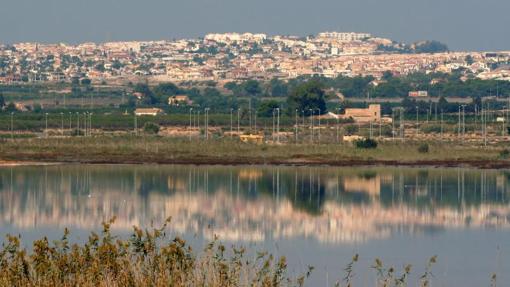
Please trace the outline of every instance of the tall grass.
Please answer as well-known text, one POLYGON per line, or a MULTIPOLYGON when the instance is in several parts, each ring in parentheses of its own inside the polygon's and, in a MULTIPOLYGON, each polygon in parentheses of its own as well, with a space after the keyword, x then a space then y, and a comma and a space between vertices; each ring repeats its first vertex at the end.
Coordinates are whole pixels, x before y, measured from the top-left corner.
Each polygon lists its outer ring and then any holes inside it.
MULTIPOLYGON (((34 242, 30 251, 22 247, 20 236, 8 235, 0 250, 0 286, 162 286, 190 286, 232 287, 236 286, 267 287, 305 286, 315 267, 309 266, 303 274, 289 274, 285 257, 276 258, 267 252, 256 252, 240 247, 228 248, 217 239, 209 243, 201 250, 196 251, 183 239, 177 236, 172 238, 167 233, 168 218, 161 228, 152 227, 144 230, 135 226, 127 240, 116 236, 110 231, 115 218, 101 224, 103 230, 99 233, 91 232, 86 242, 81 244, 70 244, 70 230, 65 229, 62 238, 51 242, 45 237, 34 242)), ((409 282, 413 267, 405 264, 401 271, 392 266, 385 266, 381 259, 376 258, 371 266, 375 273, 375 287, 430 286, 433 276, 432 269, 438 260, 436 255, 428 260, 424 271, 415 284, 409 282)), ((343 270, 344 276, 332 286, 339 287, 355 287, 356 276, 355 269, 360 256, 356 254, 343 270)), ((496 273, 490 276, 490 286, 496 286, 496 273)))
POLYGON ((126 240, 120 239, 111 233, 112 220, 103 224, 103 231, 99 234, 91 233, 86 244, 69 244, 69 230, 66 229, 62 238, 51 243, 45 238, 35 241, 31 253, 21 247, 20 238, 15 236, 8 236, 0 251, 0 286, 219 286, 303 286, 310 273, 294 278, 288 277, 286 257, 276 258, 267 253, 258 253, 254 256, 248 255, 244 248, 234 248, 228 249, 217 241, 210 242, 202 252, 196 253, 187 242, 179 237, 169 238, 166 233, 166 224, 161 228, 153 228, 145 230, 135 227, 130 238, 126 240))
POLYGON ((439 162, 488 161, 495 163, 499 161, 505 161, 500 154, 504 146, 495 146, 488 148, 465 145, 456 145, 445 143, 429 143, 429 153, 418 153, 419 142, 410 142, 380 143, 376 149, 359 149, 348 143, 338 144, 288 144, 284 145, 272 144, 255 145, 242 143, 235 139, 215 139, 206 141, 193 138, 191 142, 187 139, 181 139, 153 136, 98 136, 96 137, 80 137, 37 139, 26 139, 4 140, 0 146, 0 158, 4 160, 66 162, 101 163, 189 163, 205 164, 209 163, 278 164, 339 164, 357 161, 366 162, 372 162, 376 161, 400 163, 413 162, 439 162))

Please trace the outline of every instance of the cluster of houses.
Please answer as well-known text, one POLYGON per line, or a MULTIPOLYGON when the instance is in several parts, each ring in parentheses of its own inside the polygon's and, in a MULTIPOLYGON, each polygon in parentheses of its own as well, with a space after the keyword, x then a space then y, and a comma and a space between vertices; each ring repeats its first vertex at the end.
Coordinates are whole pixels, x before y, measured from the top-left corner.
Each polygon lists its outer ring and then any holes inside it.
POLYGON ((454 52, 426 54, 404 54, 381 51, 380 47, 394 44, 391 40, 377 37, 364 33, 352 33, 324 32, 314 36, 305 37, 287 36, 268 36, 264 34, 239 33, 210 34, 200 39, 187 39, 168 41, 93 43, 85 43, 76 45, 58 44, 21 43, 10 45, 0 45, 0 83, 51 81, 71 81, 77 78, 88 78, 94 82, 109 80, 127 81, 140 77, 148 77, 156 81, 210 81, 281 78, 288 79, 305 75, 320 75, 326 77, 368 75, 380 78, 384 72, 389 71, 396 75, 407 74, 418 71, 429 72, 449 72, 462 68, 470 71, 484 79, 509 79, 510 71, 508 67, 499 65, 496 70, 491 68, 493 63, 509 63, 510 53, 454 52))

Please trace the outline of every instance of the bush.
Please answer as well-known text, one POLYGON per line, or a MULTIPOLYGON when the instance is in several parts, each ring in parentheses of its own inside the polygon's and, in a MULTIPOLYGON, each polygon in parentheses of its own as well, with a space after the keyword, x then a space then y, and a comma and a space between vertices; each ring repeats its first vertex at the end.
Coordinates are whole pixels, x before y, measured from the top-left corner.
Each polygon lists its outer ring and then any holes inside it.
POLYGON ((35 241, 32 249, 28 250, 22 246, 20 237, 7 235, 7 238, 0 247, 1 261, 1 286, 175 286, 209 286, 213 287, 226 286, 302 286, 314 268, 310 267, 295 278, 287 276, 288 271, 285 257, 277 257, 263 251, 254 259, 244 247, 230 248, 222 244, 216 239, 205 246, 202 252, 194 252, 189 243, 180 237, 169 237, 168 226, 169 220, 160 228, 153 227, 145 229, 134 227, 131 235, 126 239, 121 239, 112 233, 114 219, 103 223, 102 232, 89 234, 88 241, 74 245, 70 241, 70 231, 66 228, 60 240, 52 242, 45 237, 35 241))
POLYGON ((441 125, 430 124, 428 125, 422 125, 424 126, 420 127, 420 131, 424 133, 440 133, 441 131, 441 125))
POLYGON ((345 128, 345 133, 348 135, 352 135, 358 132, 359 130, 358 126, 356 125, 347 125, 345 128))
POLYGON ((160 129, 159 125, 156 124, 152 122, 146 122, 144 126, 144 130, 146 133, 153 134, 158 134, 160 129))
POLYGON ((510 151, 507 149, 503 149, 499 154, 500 158, 505 159, 509 158, 510 156, 510 151))
POLYGON ((80 129, 73 129, 71 133, 71 136, 84 136, 84 131, 80 129))
POLYGON ((418 152, 421 153, 428 153, 429 151, 429 145, 426 143, 421 144, 418 148, 418 152))
POLYGON ((377 141, 373 140, 374 139, 366 138, 368 139, 364 139, 358 140, 354 142, 356 147, 358 148, 369 149, 373 149, 377 148, 378 144, 377 141))

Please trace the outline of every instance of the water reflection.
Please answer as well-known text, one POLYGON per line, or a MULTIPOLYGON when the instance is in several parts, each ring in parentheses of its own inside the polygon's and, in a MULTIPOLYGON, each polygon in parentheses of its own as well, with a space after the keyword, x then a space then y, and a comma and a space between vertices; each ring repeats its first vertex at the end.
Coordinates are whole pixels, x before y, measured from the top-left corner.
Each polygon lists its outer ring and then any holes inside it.
POLYGON ((134 166, 51 166, 47 167, 17 167, 0 169, 0 224, 20 230, 45 227, 91 229, 103 220, 117 216, 116 228, 129 230, 134 225, 147 225, 150 221, 161 222, 171 215, 173 219, 172 227, 178 232, 201 235, 210 240, 215 234, 224 240, 247 242, 260 242, 273 239, 305 238, 333 244, 359 242, 388 238, 396 234, 433 233, 448 229, 487 228, 510 228, 509 183, 510 171, 498 171, 461 169, 357 168, 259 167, 134 166))

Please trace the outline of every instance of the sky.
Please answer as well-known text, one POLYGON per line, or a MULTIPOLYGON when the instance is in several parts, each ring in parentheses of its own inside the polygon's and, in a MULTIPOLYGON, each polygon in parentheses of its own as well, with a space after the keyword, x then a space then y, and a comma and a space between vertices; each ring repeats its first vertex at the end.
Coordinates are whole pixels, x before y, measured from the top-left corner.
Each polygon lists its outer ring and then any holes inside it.
POLYGON ((20 42, 70 43, 130 40, 165 40, 200 37, 212 32, 257 32, 270 34, 305 36, 323 31, 339 31, 368 32, 374 35, 408 43, 421 40, 436 40, 446 43, 452 50, 467 51, 510 50, 510 31, 509 0, 0 0, 0 43, 9 44, 20 42))

